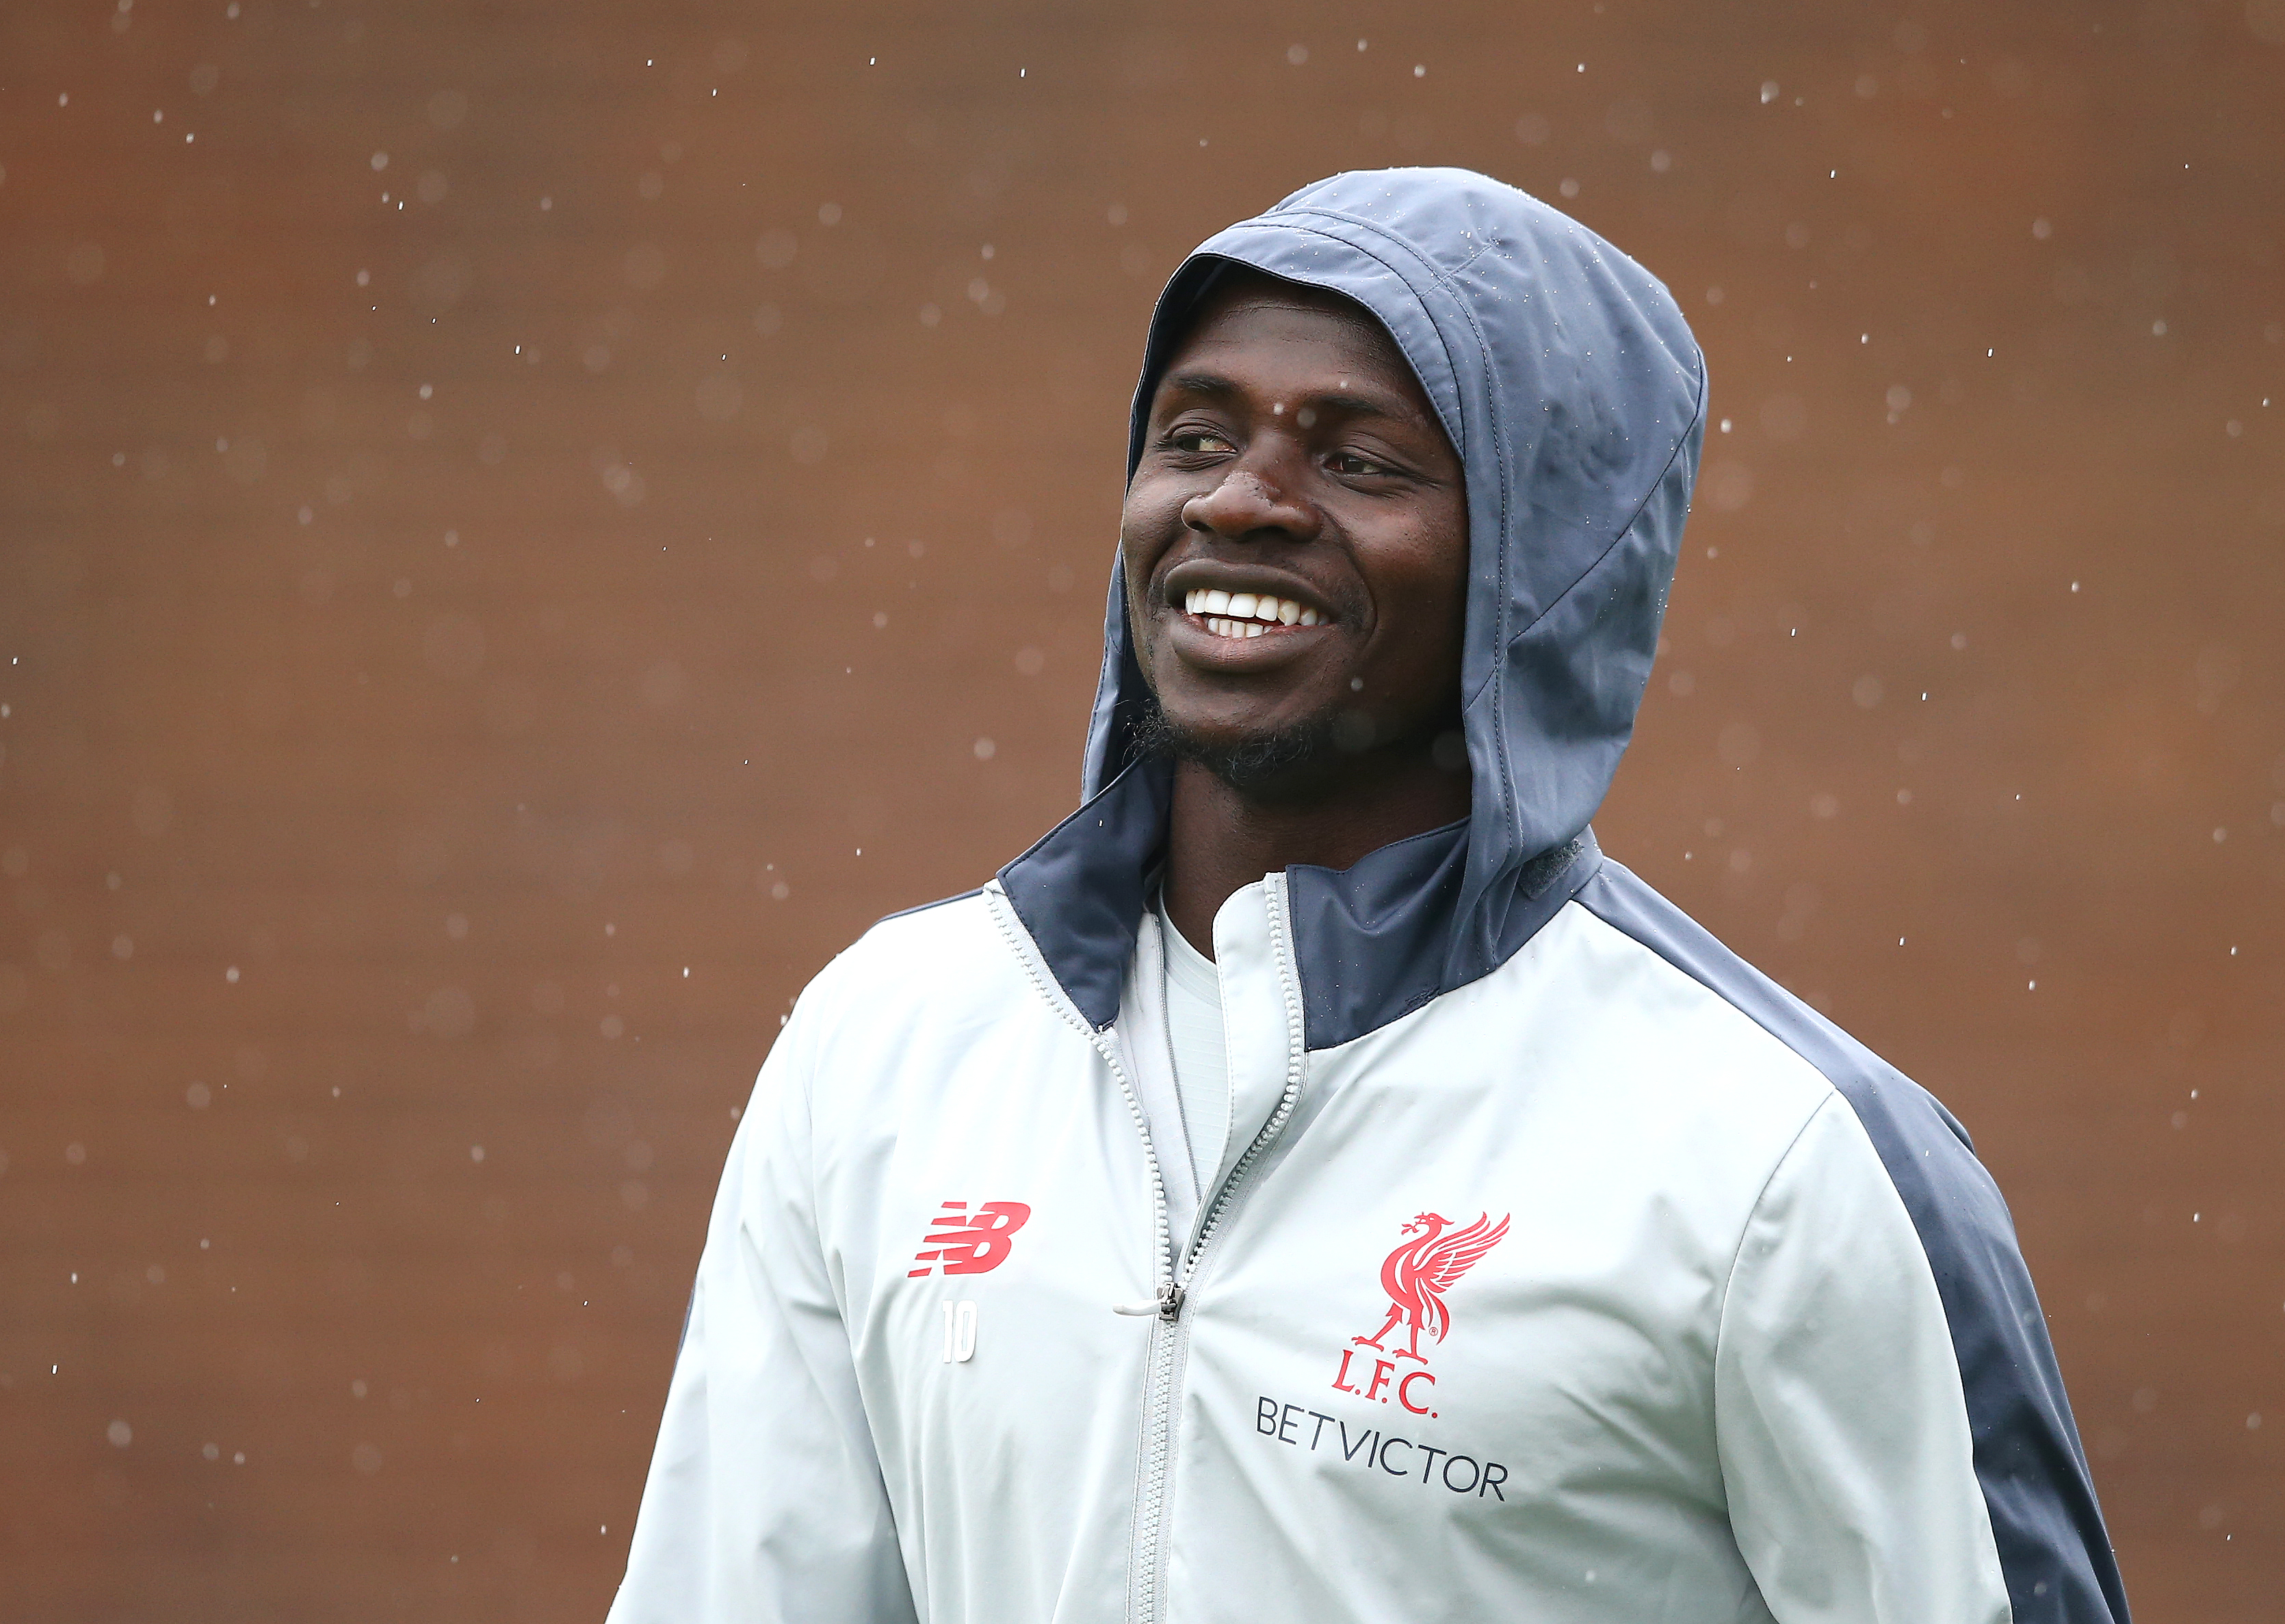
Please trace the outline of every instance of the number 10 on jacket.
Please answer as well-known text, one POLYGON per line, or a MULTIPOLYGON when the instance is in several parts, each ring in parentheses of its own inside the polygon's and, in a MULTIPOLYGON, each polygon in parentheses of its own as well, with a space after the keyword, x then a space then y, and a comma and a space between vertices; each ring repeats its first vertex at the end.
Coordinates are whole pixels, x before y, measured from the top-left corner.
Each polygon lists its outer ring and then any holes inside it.
POLYGON ((975 1300, 942 1300, 943 1331, 942 1362, 966 1362, 973 1358, 977 1347, 978 1308, 975 1300))

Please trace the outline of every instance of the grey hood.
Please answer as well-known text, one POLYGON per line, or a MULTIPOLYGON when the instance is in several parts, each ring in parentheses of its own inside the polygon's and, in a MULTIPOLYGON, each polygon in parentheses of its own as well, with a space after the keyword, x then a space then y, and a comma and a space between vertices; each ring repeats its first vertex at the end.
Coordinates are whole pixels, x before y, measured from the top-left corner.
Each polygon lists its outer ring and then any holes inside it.
MULTIPOLYGON (((1172 278, 1155 311, 1133 412, 1128 469, 1139 456, 1157 378, 1215 273, 1233 263, 1347 296, 1378 318, 1412 366, 1465 467, 1472 560, 1463 662, 1463 728, 1474 784, 1468 823, 1385 848, 1349 870, 1288 873, 1313 1043, 1351 1037, 1496 967, 1592 872, 1591 820, 1630 736, 1655 647, 1703 438, 1704 360, 1676 304, 1658 279, 1590 230, 1519 191, 1464 169, 1422 169, 1347 173, 1309 186, 1200 245, 1172 278)), ((1028 925, 1069 944, 1068 930, 1036 914, 1067 910, 1079 881, 1058 837, 1100 848, 1114 824, 1131 823, 1128 837, 1080 865, 1092 884, 1154 852, 1163 832, 1165 768, 1132 759, 1133 725, 1146 698, 1114 565, 1102 671, 1084 761, 1088 806, 1001 876, 1028 925)), ((1083 1011, 1105 1022, 1103 952, 1119 945, 1103 938, 1063 964, 1053 940, 1041 945, 1083 1011)), ((1092 922, 1124 914, 1127 948, 1141 906, 1140 872, 1092 922)))

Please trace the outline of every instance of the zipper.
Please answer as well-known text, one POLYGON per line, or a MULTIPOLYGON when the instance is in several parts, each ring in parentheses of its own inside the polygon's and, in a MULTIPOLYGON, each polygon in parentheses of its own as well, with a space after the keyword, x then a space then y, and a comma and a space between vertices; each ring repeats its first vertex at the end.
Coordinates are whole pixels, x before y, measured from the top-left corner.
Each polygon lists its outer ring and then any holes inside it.
POLYGON ((1145 1304, 1111 1306, 1117 1314, 1155 1318, 1146 1363, 1145 1406, 1128 1589, 1130 1624, 1157 1624, 1163 1594, 1163 1526, 1174 1454, 1174 1375, 1187 1340, 1182 1316, 1189 1289, 1241 1186, 1292 1116, 1305 1079, 1306 1056, 1302 1008, 1288 932, 1284 878, 1273 878, 1267 896, 1272 955, 1288 1018, 1287 1079, 1276 1107, 1215 1192, 1198 1219, 1192 1240, 1179 1259, 1174 1257, 1165 1179, 1140 1100, 1113 1042, 1085 1021, 1053 982, 1005 898, 986 893, 994 916, 1039 992, 1084 1032, 1117 1081, 1143 1148, 1154 1204, 1154 1298, 1145 1304))
MULTIPOLYGON (((1129 1624, 1158 1624, 1164 1596, 1164 1524, 1174 1452, 1174 1378, 1188 1337, 1181 1318, 1188 1291, 1246 1178, 1287 1124, 1299 1101, 1307 1070, 1302 1009, 1288 936, 1284 877, 1274 880, 1267 896, 1272 955, 1288 1018, 1287 1078, 1277 1105, 1201 1212, 1190 1245, 1162 1277, 1156 1306, 1160 1323, 1153 1328, 1146 1390, 1145 1424, 1129 1587, 1129 1624)), ((1114 1058, 1112 1062, 1150 1155, 1158 1204, 1159 1258, 1165 1266, 1171 1251, 1164 1182, 1137 1099, 1114 1058)))

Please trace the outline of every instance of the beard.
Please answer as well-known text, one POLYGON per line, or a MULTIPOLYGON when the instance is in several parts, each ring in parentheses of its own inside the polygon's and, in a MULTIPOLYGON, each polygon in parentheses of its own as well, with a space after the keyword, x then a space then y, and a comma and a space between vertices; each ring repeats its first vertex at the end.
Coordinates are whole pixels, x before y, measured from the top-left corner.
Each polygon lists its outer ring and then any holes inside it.
MULTIPOLYGON (((1235 791, 1257 799, 1278 799, 1281 794, 1306 794, 1339 757, 1355 752, 1359 742, 1351 737, 1362 718, 1345 714, 1310 718, 1287 728, 1229 743, 1210 740, 1179 726, 1166 715, 1155 695, 1147 695, 1142 711, 1133 727, 1134 753, 1199 766, 1235 791)), ((1366 722, 1362 728, 1369 740, 1371 727, 1366 722)))

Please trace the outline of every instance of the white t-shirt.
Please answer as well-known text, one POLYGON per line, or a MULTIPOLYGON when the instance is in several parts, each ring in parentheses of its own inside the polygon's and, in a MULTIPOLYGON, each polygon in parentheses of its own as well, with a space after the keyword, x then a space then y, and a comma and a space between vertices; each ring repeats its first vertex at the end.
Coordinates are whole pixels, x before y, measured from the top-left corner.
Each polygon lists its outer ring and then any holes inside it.
POLYGON ((1231 1094, 1219 977, 1213 961, 1190 944, 1166 914, 1162 899, 1158 909, 1165 950, 1164 1008, 1178 1104, 1199 1204, 1213 1193, 1207 1187, 1221 1160, 1230 1129, 1231 1094))

